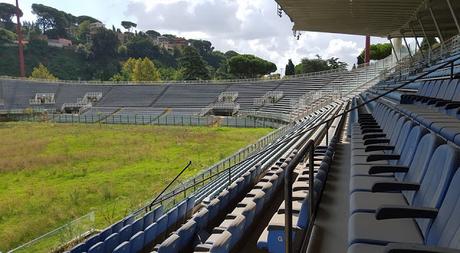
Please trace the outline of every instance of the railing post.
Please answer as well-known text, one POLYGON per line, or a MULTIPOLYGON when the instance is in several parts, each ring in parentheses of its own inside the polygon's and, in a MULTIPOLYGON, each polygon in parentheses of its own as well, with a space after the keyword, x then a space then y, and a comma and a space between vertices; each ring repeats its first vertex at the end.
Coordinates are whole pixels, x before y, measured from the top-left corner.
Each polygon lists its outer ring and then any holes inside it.
POLYGON ((285 236, 285 253, 291 253, 292 251, 292 199, 291 174, 289 168, 291 166, 287 166, 285 170, 284 185, 285 210, 285 230, 284 228, 285 236))
POLYGON ((311 223, 311 218, 313 217, 315 201, 314 196, 314 148, 315 150, 314 144, 309 150, 309 199, 310 215, 309 219, 311 223))

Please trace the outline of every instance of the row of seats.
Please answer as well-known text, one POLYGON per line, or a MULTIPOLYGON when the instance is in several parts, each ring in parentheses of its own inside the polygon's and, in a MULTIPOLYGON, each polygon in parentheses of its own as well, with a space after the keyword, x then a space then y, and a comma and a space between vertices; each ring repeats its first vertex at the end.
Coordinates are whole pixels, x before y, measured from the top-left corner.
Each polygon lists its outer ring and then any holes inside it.
POLYGON ((236 247, 243 237, 251 228, 267 206, 269 205, 280 187, 284 179, 284 170, 289 164, 297 153, 295 149, 287 158, 281 160, 269 169, 266 173, 236 206, 231 213, 227 214, 222 222, 218 226, 213 228, 209 237, 203 242, 195 247, 194 252, 229 252, 236 247))
POLYGON ((393 105, 393 109, 415 120, 418 124, 422 125, 443 137, 444 138, 460 146, 460 126, 458 123, 460 119, 460 104, 454 103, 449 103, 445 105, 437 107, 433 105, 426 106, 422 105, 404 104, 399 104, 393 105))
MULTIPOLYGON (((213 240, 212 232, 214 227, 218 224, 221 219, 226 219, 225 215, 229 209, 236 205, 241 196, 248 188, 252 187, 257 180, 258 175, 260 175, 260 166, 253 166, 253 167, 240 176, 225 189, 193 215, 194 216, 176 231, 172 233, 162 242, 154 247, 154 252, 186 252, 198 245, 204 244, 208 250, 215 252, 222 249, 222 246, 216 245, 208 245, 209 240, 213 240)), ((283 164, 286 159, 282 158, 276 163, 279 165, 283 164)), ((225 236, 229 236, 230 232, 226 231, 225 236)))
POLYGON ((353 125, 352 136, 352 156, 350 190, 349 246, 348 253, 377 252, 445 252, 451 249, 460 249, 460 220, 458 214, 460 207, 460 150, 452 144, 447 143, 437 135, 396 110, 382 103, 378 103, 374 108, 373 114, 359 114, 359 122, 353 125))
MULTIPOLYGON (((292 203, 293 211, 293 230, 294 248, 299 249, 303 236, 306 231, 309 224, 309 194, 310 190, 309 183, 309 163, 298 165, 295 170, 296 177, 292 187, 293 191, 293 199, 292 203)), ((332 122, 331 127, 328 131, 330 136, 333 136, 329 143, 326 143, 326 138, 323 138, 323 146, 316 147, 314 154, 314 160, 313 164, 314 170, 314 188, 315 200, 318 203, 322 194, 326 181, 330 167, 335 151, 344 117, 338 117, 332 122)), ((285 209, 285 200, 280 206, 277 211, 272 217, 268 225, 260 236, 257 243, 257 248, 273 253, 284 252, 285 248, 284 241, 285 241, 284 234, 285 223, 284 219, 285 209)), ((338 113, 345 111, 345 106, 338 111, 338 113)), ((316 139, 320 136, 313 136, 312 139, 316 139)))
MULTIPOLYGON (((70 253, 79 253, 88 252, 92 247, 100 242, 104 242, 107 241, 109 245, 113 239, 107 239, 114 234, 119 234, 122 229, 127 226, 132 225, 135 221, 135 219, 131 214, 123 219, 117 222, 98 233, 94 234, 83 242, 77 245, 70 250, 70 253)), ((144 215, 143 220, 144 220, 143 224, 147 227, 158 219, 163 213, 163 208, 160 206, 149 212, 144 215)), ((135 226, 137 230, 137 228, 140 222, 135 226)), ((109 250, 105 252, 113 252, 109 250)), ((107 247, 108 250, 110 247, 107 247)))
MULTIPOLYGON (((301 239, 309 224, 309 197, 310 192, 309 181, 309 164, 305 164, 295 169, 297 176, 292 186, 293 192, 292 206, 293 218, 293 235, 294 245, 299 246, 301 239)), ((285 201, 284 200, 277 211, 272 217, 268 225, 258 240, 257 247, 272 253, 279 253, 284 252, 285 247, 284 242, 285 241, 284 234, 285 222, 284 218, 285 210, 285 201)), ((318 201, 325 184, 337 141, 337 138, 333 137, 329 146, 318 146, 315 151, 314 172, 314 191, 315 199, 318 201)))
POLYGON ((114 224, 71 249, 70 253, 107 253, 118 252, 116 253, 130 252, 135 253, 152 244, 156 241, 162 239, 170 231, 175 230, 178 224, 182 224, 186 218, 190 216, 195 205, 195 197, 193 196, 186 198, 166 213, 163 213, 163 208, 161 206, 145 214, 136 220, 132 214, 123 220, 114 224))

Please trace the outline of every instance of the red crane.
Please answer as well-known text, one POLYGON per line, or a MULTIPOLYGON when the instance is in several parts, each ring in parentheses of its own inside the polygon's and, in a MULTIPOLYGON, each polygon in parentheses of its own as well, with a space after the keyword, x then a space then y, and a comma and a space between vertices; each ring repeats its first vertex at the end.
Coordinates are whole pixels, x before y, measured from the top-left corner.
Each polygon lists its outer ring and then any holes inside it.
POLYGON ((23 43, 23 38, 22 33, 21 24, 20 20, 21 12, 19 8, 18 0, 16 0, 16 9, 17 25, 16 27, 18 39, 18 45, 19 63, 20 77, 25 77, 25 66, 24 62, 23 43))

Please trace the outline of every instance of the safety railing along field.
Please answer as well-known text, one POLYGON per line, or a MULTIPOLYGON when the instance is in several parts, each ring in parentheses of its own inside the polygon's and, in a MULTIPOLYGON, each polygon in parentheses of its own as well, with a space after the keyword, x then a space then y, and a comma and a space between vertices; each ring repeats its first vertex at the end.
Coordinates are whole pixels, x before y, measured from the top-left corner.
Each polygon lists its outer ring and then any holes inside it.
MULTIPOLYGON (((23 78, 8 76, 0 76, 0 80, 17 80, 33 82, 45 82, 51 84, 70 84, 93 85, 156 85, 179 84, 195 85, 204 84, 247 84, 249 85, 254 83, 273 82, 271 81, 283 80, 283 79, 271 77, 251 78, 242 79, 202 80, 172 80, 150 81, 140 81, 136 82, 132 81, 99 81, 95 80, 93 81, 71 80, 51 80, 28 78, 23 78)), ((284 79, 303 79, 312 77, 316 77, 344 71, 343 68, 329 70, 295 75, 289 76, 284 79)))
POLYGON ((184 115, 165 115, 161 116, 157 115, 144 115, 130 114, 108 115, 85 115, 57 114, 49 114, 41 112, 37 113, 33 112, 27 113, 19 113, 21 112, 11 113, 7 112, 5 113, 10 120, 40 122, 66 123, 75 124, 91 124, 95 123, 104 124, 146 125, 173 126, 209 126, 226 127, 249 128, 263 128, 267 127, 272 128, 277 128, 287 124, 287 122, 280 119, 272 118, 268 118, 232 117, 206 116, 184 115))

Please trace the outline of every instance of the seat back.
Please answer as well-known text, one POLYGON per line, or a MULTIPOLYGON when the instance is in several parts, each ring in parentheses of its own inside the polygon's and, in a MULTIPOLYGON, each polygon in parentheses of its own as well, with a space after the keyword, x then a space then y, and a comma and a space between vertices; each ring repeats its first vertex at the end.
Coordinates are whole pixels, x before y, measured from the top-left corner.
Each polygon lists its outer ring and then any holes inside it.
MULTIPOLYGON (((444 197, 446 190, 455 171, 458 168, 460 157, 457 149, 447 143, 438 147, 435 151, 428 166, 426 173, 421 182, 420 188, 415 195, 411 205, 417 207, 424 207, 439 208, 444 197)), ((421 229, 422 234, 425 236, 429 227, 431 221, 426 219, 417 219, 417 223, 421 229)))
POLYGON ((424 96, 422 95, 426 94, 428 88, 428 84, 427 82, 423 82, 419 87, 419 88, 416 94, 420 96, 424 96))
POLYGON ((131 252, 140 252, 144 247, 144 233, 145 232, 141 231, 139 232, 138 232, 130 238, 130 242, 131 252))
POLYGON ((435 97, 439 99, 442 99, 444 97, 450 82, 450 79, 444 79, 446 80, 442 80, 439 85, 440 85, 439 91, 436 95, 435 97))
POLYGON ((161 243, 159 247, 157 252, 160 253, 170 253, 179 252, 178 248, 179 246, 179 237, 177 234, 173 233, 167 239, 161 243))
MULTIPOLYGON (((398 162, 398 165, 401 165, 409 167, 415 154, 415 152, 419 143, 421 139, 421 138, 429 131, 424 128, 420 126, 414 126, 411 130, 405 144, 403 150, 402 148, 401 156, 398 162)), ((398 178, 398 175, 396 175, 396 178, 400 179, 402 178, 398 178)))
MULTIPOLYGON (((412 128, 414 124, 412 121, 409 121, 405 122, 402 129, 401 130, 394 146, 395 147, 393 151, 388 151, 387 153, 401 154, 407 139, 412 128)), ((391 160, 390 163, 391 164, 395 165, 399 161, 395 160, 391 160)), ((392 144, 392 143, 390 140, 390 144, 392 144)))
POLYGON ((130 246, 129 242, 125 241, 127 242, 124 242, 118 246, 114 249, 113 253, 130 253, 130 246))
POLYGON ((401 130, 402 129, 404 125, 408 120, 404 115, 397 120, 396 124, 392 124, 394 125, 394 127, 391 134, 390 139, 390 145, 395 145, 397 141, 400 134, 401 130))
POLYGON ((454 94, 452 98, 452 101, 459 102, 460 102, 460 79, 455 79, 454 81, 458 82, 457 83, 457 84, 454 94))
POLYGON ((460 79, 455 79, 450 81, 447 89, 445 94, 444 95, 443 99, 446 100, 452 100, 453 96, 454 98, 456 87, 457 89, 457 84, 459 80, 460 79))
POLYGON ((460 170, 458 169, 453 177, 437 216, 433 222, 426 237, 425 244, 432 246, 436 246, 449 248, 460 249, 460 175, 460 170))
POLYGON ((104 242, 105 248, 105 252, 108 253, 112 253, 113 251, 120 242, 119 234, 117 233, 113 233, 113 234, 107 237, 104 242))
MULTIPOLYGON (((433 154, 437 147, 445 143, 438 137, 434 134, 430 133, 422 137, 415 151, 415 153, 408 172, 406 173, 396 173, 395 176, 398 180, 407 182, 418 183, 420 184, 425 174, 430 161, 433 154)), ((403 193, 409 203, 412 203, 415 193, 414 191, 403 191, 403 193)))

